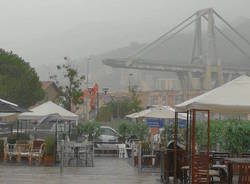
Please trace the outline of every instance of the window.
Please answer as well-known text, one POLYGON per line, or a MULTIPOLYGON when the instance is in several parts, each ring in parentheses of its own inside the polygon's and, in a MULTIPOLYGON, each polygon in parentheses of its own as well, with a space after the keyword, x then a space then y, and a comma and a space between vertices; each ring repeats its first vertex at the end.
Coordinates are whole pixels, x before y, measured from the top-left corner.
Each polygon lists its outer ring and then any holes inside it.
POLYGON ((101 132, 102 135, 106 135, 115 136, 116 134, 114 131, 108 128, 103 128, 102 127, 101 132))
POLYGON ((149 106, 154 105, 158 105, 158 100, 157 96, 150 96, 149 99, 149 103, 148 104, 149 106))
POLYGON ((167 97, 166 96, 162 96, 162 105, 167 105, 167 97))

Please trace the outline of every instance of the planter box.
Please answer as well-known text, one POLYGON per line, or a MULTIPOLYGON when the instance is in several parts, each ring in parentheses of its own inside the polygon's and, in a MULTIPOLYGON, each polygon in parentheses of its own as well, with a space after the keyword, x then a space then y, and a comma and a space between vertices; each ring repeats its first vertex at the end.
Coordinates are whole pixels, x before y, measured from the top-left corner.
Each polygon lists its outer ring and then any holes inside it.
POLYGON ((233 167, 233 173, 235 174, 239 174, 239 168, 237 164, 234 164, 233 167))
POLYGON ((3 160, 4 156, 4 152, 0 152, 0 160, 3 160))
POLYGON ((138 156, 134 156, 134 166, 137 167, 138 165, 138 156))
POLYGON ((55 162, 55 156, 54 155, 50 156, 46 155, 44 158, 44 165, 47 166, 54 166, 55 162))

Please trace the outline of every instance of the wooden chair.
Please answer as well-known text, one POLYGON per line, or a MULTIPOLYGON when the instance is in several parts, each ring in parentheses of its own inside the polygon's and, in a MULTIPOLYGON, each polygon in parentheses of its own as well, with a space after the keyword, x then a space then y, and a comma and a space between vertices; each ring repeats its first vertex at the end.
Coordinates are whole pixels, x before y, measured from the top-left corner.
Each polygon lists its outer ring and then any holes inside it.
POLYGON ((33 141, 33 144, 29 154, 29 164, 31 165, 33 161, 34 160, 38 161, 38 165, 40 165, 42 161, 44 154, 45 147, 45 143, 42 142, 44 141, 40 142, 40 144, 36 142, 34 143, 33 141))
POLYGON ((17 158, 18 152, 16 146, 16 144, 10 144, 8 143, 4 145, 4 161, 11 160, 12 160, 13 157, 17 158))
POLYGON ((28 159, 29 157, 31 146, 30 144, 21 144, 17 143, 16 145, 17 153, 17 161, 21 161, 22 158, 26 158, 28 159))
POLYGON ((189 165, 188 156, 188 152, 187 152, 184 150, 179 149, 178 151, 177 149, 177 175, 178 179, 180 179, 183 183, 187 183, 189 179, 189 175, 188 173, 190 168, 189 165), (180 172, 181 174, 181 175, 179 174, 180 172))
POLYGON ((227 152, 215 152, 213 153, 212 154, 212 158, 211 158, 213 166, 214 165, 224 165, 225 163, 224 164, 224 159, 230 157, 230 154, 227 152))
POLYGON ((141 157, 142 161, 142 166, 147 166, 151 165, 153 168, 153 159, 157 158, 156 157, 156 156, 152 151, 152 149, 149 143, 142 143, 141 157))
POLYGON ((224 159, 230 157, 230 154, 227 152, 215 152, 211 153, 210 162, 211 160, 211 169, 219 172, 219 175, 214 175, 209 177, 212 178, 213 182, 212 183, 227 183, 228 174, 227 172, 228 168, 226 164, 224 159), (217 178, 218 181, 215 182, 214 179, 215 178, 217 178))
POLYGON ((210 175, 209 171, 208 164, 207 156, 205 155, 195 155, 194 157, 193 174, 192 172, 193 178, 192 177, 193 184, 209 183, 210 179, 210 175))
POLYGON ((239 164, 239 177, 238 184, 249 184, 250 182, 250 164, 239 164))

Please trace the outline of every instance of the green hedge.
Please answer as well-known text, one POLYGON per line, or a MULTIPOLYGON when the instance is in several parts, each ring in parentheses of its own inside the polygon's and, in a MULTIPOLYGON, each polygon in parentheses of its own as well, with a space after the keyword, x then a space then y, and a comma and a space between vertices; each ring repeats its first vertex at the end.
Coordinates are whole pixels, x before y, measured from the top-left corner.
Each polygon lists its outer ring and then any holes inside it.
POLYGON ((135 135, 138 139, 143 140, 145 140, 147 136, 148 128, 148 126, 143 122, 131 122, 123 121, 119 123, 118 127, 118 131, 125 139, 125 137, 129 137, 131 135, 135 135))
MULTIPOLYGON (((222 151, 229 151, 230 153, 237 154, 244 152, 249 152, 250 150, 250 121, 228 120, 222 121, 214 120, 210 122, 210 148, 215 149, 217 143, 220 143, 220 148, 221 146, 222 151)), ((201 145, 202 146, 206 145, 207 139, 207 122, 199 122, 196 126, 196 138, 197 144, 201 145)))

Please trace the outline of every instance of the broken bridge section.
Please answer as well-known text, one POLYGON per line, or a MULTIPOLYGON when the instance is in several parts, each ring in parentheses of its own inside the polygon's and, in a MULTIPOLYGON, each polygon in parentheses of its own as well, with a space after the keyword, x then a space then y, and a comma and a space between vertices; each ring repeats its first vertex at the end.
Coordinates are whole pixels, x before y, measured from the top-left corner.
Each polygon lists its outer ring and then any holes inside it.
MULTIPOLYGON (((250 75, 250 58, 249 54, 250 46, 250 42, 213 9, 209 8, 207 9, 203 9, 198 11, 164 34, 135 53, 123 59, 112 58, 103 60, 104 64, 115 68, 119 68, 143 70, 167 72, 174 72, 178 76, 181 86, 184 98, 185 99, 189 98, 190 94, 190 91, 195 90, 195 86, 198 83, 200 91, 206 91, 219 86, 243 74, 250 75), (153 50, 157 50, 164 43, 168 42, 192 25, 194 25, 194 33, 193 42, 190 44, 192 48, 191 58, 185 59, 189 62, 181 62, 171 61, 167 59, 163 60, 152 59, 145 56, 153 50), (248 66, 240 66, 236 60, 233 64, 227 64, 227 61, 221 61, 217 44, 217 34, 229 44, 240 54, 246 59, 248 66), (248 46, 243 48, 232 38, 226 34, 225 30, 216 25, 216 20, 219 21, 239 39, 248 46)), ((168 59, 168 56, 164 57, 168 59)))

